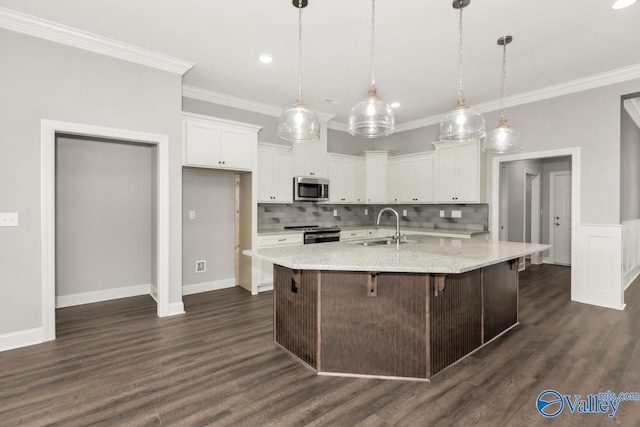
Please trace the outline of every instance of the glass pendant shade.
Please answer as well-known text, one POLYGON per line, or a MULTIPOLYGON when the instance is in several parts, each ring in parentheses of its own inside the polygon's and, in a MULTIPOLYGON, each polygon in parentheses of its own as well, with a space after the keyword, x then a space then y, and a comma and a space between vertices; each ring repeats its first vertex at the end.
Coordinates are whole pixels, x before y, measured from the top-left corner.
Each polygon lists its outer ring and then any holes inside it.
POLYGON ((440 123, 440 141, 459 141, 478 138, 483 138, 486 134, 486 129, 484 116, 472 110, 464 104, 464 99, 459 99, 456 108, 447 114, 440 123))
POLYGON ((366 138, 373 138, 382 137, 390 135, 394 132, 395 120, 395 116, 391 107, 377 96, 375 86, 371 86, 367 97, 353 107, 349 115, 348 124, 348 131, 351 135, 366 138))
POLYGON ((278 135, 285 140, 296 142, 304 142, 317 141, 320 137, 320 122, 317 114, 305 107, 302 98, 298 98, 295 104, 283 112, 279 120, 278 131, 278 135))
POLYGON ((522 147, 519 143, 520 137, 520 133, 512 129, 509 125, 506 118, 503 118, 495 129, 489 132, 482 145, 482 151, 497 154, 512 153, 520 151, 522 147))

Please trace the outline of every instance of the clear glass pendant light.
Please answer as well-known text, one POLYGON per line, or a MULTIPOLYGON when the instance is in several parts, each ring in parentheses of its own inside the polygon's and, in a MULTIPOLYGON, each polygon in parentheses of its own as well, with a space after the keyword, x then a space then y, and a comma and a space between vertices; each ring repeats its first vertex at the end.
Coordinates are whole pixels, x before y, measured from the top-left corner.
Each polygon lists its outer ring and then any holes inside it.
POLYGON ((440 124, 440 135, 439 139, 442 141, 459 141, 477 138, 482 138, 486 135, 485 122, 484 117, 480 114, 470 109, 465 103, 463 92, 462 76, 463 64, 463 8, 469 4, 471 0, 453 0, 453 7, 459 10, 459 75, 458 98, 456 107, 444 117, 440 124))
POLYGON ((482 145, 482 151, 497 154, 518 152, 522 149, 519 143, 520 133, 512 129, 508 123, 506 113, 506 104, 505 100, 506 94, 506 45, 513 40, 513 36, 505 36, 498 39, 497 44, 503 47, 502 94, 502 106, 501 119, 496 129, 490 131, 482 145))
POLYGON ((375 59, 375 0, 372 0, 372 18, 371 22, 372 26, 371 41, 371 85, 367 96, 359 103, 354 106, 349 114, 348 125, 348 131, 351 135, 366 138, 376 138, 390 135, 394 132, 395 124, 395 117, 392 108, 379 97, 378 97, 375 85, 375 75, 374 71, 375 59))
POLYGON ((320 137, 320 122, 316 113, 306 108, 303 101, 302 94, 302 8, 307 5, 307 0, 297 0, 297 7, 295 0, 293 3, 299 10, 298 23, 298 95, 295 104, 283 112, 279 119, 278 132, 278 136, 286 141, 299 142, 317 141, 320 137))

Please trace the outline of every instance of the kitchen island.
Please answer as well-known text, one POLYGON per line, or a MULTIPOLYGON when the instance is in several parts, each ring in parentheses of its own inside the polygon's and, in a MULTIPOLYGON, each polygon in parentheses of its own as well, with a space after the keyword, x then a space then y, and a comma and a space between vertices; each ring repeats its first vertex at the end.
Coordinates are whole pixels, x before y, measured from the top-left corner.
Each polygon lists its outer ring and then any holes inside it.
POLYGON ((548 245, 418 236, 409 236, 410 241, 400 245, 357 242, 341 242, 262 249, 244 253, 274 264, 274 340, 284 349, 320 374, 370 376, 386 378, 428 380, 444 369, 518 324, 518 261, 523 256, 548 249, 548 245))

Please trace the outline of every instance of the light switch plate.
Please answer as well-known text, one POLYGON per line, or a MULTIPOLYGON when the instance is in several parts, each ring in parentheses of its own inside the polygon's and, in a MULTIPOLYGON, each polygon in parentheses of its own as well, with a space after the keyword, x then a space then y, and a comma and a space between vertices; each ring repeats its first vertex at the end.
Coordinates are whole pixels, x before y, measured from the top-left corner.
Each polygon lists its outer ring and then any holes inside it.
POLYGON ((194 210, 190 210, 189 213, 189 219, 195 219, 196 217, 196 211, 194 210))
POLYGON ((407 215, 407 210, 403 210, 402 212, 402 216, 406 217, 407 215))
POLYGON ((445 212, 444 210, 440 210, 440 217, 445 217, 445 212))
POLYGON ((19 224, 19 214, 16 212, 3 212, 1 213, 0 214, 0 227, 17 227, 19 224))
POLYGON ((459 210, 452 210, 451 215, 452 218, 461 218, 461 211, 459 210))
POLYGON ((364 215, 367 216, 368 214, 368 209, 364 209, 364 215))
POLYGON ((338 216, 338 212, 337 209, 334 209, 333 212, 333 216, 338 216))

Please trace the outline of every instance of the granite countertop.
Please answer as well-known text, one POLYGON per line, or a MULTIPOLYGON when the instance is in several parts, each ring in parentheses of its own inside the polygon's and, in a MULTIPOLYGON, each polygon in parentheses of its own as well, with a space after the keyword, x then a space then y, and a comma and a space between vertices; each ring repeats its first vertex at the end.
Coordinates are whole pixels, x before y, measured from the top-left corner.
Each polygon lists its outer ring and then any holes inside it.
POLYGON ((396 244, 364 246, 355 242, 338 242, 288 247, 277 247, 243 251, 243 254, 256 257, 260 259, 294 269, 321 270, 426 273, 450 273, 457 274, 549 249, 550 245, 497 241, 486 241, 482 239, 460 239, 417 235, 411 237, 411 242, 401 244, 398 252, 396 244))

